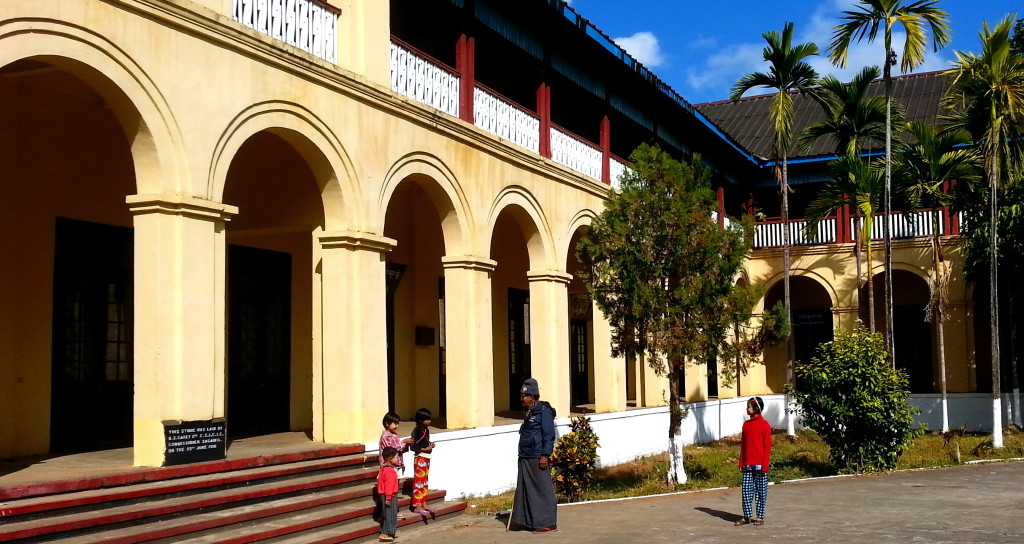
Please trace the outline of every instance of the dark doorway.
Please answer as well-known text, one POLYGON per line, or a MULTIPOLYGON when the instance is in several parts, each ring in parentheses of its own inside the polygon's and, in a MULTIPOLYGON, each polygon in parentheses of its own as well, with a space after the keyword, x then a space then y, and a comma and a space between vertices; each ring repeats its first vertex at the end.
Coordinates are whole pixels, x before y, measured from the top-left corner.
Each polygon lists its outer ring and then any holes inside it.
POLYGON ((793 332, 795 340, 795 360, 806 364, 813 357, 817 355, 817 350, 820 344, 830 342, 834 339, 833 332, 832 311, 826 308, 814 308, 810 309, 793 310, 793 332))
POLYGON ((442 417, 446 415, 447 394, 446 393, 446 342, 445 338, 446 330, 445 303, 445 288, 444 277, 438 278, 438 362, 439 373, 438 377, 439 391, 439 396, 438 417, 442 417))
POLYGON ((291 308, 291 254, 233 245, 228 247, 228 411, 228 431, 231 436, 238 437, 287 431, 289 427, 291 308))
POLYGON ((936 391, 933 381, 931 324, 925 321, 925 304, 911 304, 909 305, 894 305, 893 310, 895 359, 897 368, 906 371, 910 380, 910 392, 915 393, 932 393, 936 391))
POLYGON ((395 296, 406 269, 406 265, 387 262, 385 270, 386 292, 386 323, 387 359, 388 404, 390 412, 396 412, 396 347, 395 324, 395 296))
MULTIPOLYGON (((707 361, 707 394, 708 398, 718 398, 719 394, 718 365, 717 357, 713 357, 707 361)), ((685 367, 682 372, 685 374, 685 367)))
POLYGON ((133 401, 133 346, 132 341, 133 231, 129 228, 58 218, 56 223, 54 269, 51 416, 51 451, 57 453, 88 451, 130 446, 132 439, 133 401))
POLYGON ((588 320, 570 320, 570 351, 571 373, 571 400, 573 407, 589 403, 589 347, 588 320))
POLYGON ((509 366, 510 410, 518 410, 522 408, 519 395, 520 388, 524 380, 530 376, 531 369, 529 323, 529 291, 520 289, 509 288, 508 293, 508 324, 509 366))

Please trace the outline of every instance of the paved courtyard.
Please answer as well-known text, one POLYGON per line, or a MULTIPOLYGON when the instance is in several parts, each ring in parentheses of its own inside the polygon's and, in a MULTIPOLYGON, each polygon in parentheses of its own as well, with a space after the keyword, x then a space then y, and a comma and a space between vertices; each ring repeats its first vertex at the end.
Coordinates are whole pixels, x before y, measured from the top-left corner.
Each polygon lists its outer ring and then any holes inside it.
POLYGON ((494 543, 534 542, 612 544, 650 542, 833 542, 1024 543, 1024 462, 1006 462, 887 474, 811 480, 770 486, 765 526, 732 526, 741 511, 739 488, 619 501, 566 506, 558 508, 560 532, 542 535, 525 532, 505 532, 503 523, 489 517, 468 515, 441 522, 429 531, 403 531, 399 541, 420 544, 438 544, 455 542, 494 543))

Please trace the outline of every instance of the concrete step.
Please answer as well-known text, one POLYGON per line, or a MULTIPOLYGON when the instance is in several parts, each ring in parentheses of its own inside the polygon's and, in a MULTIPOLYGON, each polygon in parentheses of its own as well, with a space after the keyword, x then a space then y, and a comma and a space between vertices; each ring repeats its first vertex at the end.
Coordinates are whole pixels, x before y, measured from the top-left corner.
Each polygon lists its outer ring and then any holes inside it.
POLYGON ((31 514, 43 513, 55 510, 86 507, 93 504, 105 508, 109 503, 185 493, 189 491, 247 485, 258 481, 277 480, 305 475, 312 472, 323 472, 377 461, 375 456, 349 455, 338 457, 316 458, 312 460, 270 465, 227 472, 142 483, 111 488, 105 488, 63 493, 58 495, 47 495, 0 502, 0 516, 10 521, 14 516, 27 518, 31 514))
POLYGON ((0 527, 0 542, 55 533, 63 533, 97 527, 181 514, 189 511, 225 507, 234 503, 251 502, 290 494, 303 493, 354 482, 364 482, 369 489, 377 474, 379 467, 375 464, 370 466, 361 465, 346 467, 328 475, 314 474, 285 480, 260 483, 225 489, 201 490, 182 496, 172 496, 164 498, 151 497, 143 502, 121 501, 101 508, 65 513, 58 511, 52 516, 21 521, 13 520, 0 527))
MULTIPOLYGON (((285 536, 260 541, 269 544, 330 544, 346 542, 369 542, 377 540, 380 529, 379 524, 371 519, 364 517, 341 524, 333 524, 285 536)), ((425 519, 405 511, 406 519, 398 522, 402 535, 411 531, 424 530, 436 520, 462 515, 466 507, 465 502, 455 501, 428 502, 436 511, 434 519, 425 519)))

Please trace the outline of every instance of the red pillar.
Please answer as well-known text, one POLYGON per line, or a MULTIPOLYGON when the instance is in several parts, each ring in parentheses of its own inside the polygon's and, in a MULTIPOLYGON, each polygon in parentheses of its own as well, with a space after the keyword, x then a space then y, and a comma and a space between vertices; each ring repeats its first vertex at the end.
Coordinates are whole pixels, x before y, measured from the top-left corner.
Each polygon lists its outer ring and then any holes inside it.
POLYGON ((460 118, 470 123, 474 123, 474 107, 475 71, 475 38, 462 34, 457 41, 456 50, 456 70, 460 76, 459 103, 460 118))
POLYGON ((850 215, 850 209, 848 204, 838 208, 836 214, 836 237, 838 243, 846 243, 851 241, 849 221, 850 215))
POLYGON ((537 114, 539 118, 539 155, 550 158, 551 156, 550 132, 551 126, 550 103, 550 86, 545 82, 541 82, 537 91, 537 114))
POLYGON ((606 115, 602 117, 600 125, 600 145, 602 152, 602 176, 601 181, 606 184, 611 184, 610 173, 610 118, 606 115))

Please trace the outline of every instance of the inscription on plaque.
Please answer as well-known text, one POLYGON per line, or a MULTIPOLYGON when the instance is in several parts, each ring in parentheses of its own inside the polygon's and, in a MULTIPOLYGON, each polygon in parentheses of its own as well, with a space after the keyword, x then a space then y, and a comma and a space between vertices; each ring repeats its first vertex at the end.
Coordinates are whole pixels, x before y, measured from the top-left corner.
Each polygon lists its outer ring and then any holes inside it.
POLYGON ((224 459, 226 455, 226 421, 222 418, 216 418, 212 420, 188 421, 164 421, 165 437, 165 466, 185 464, 224 459))

